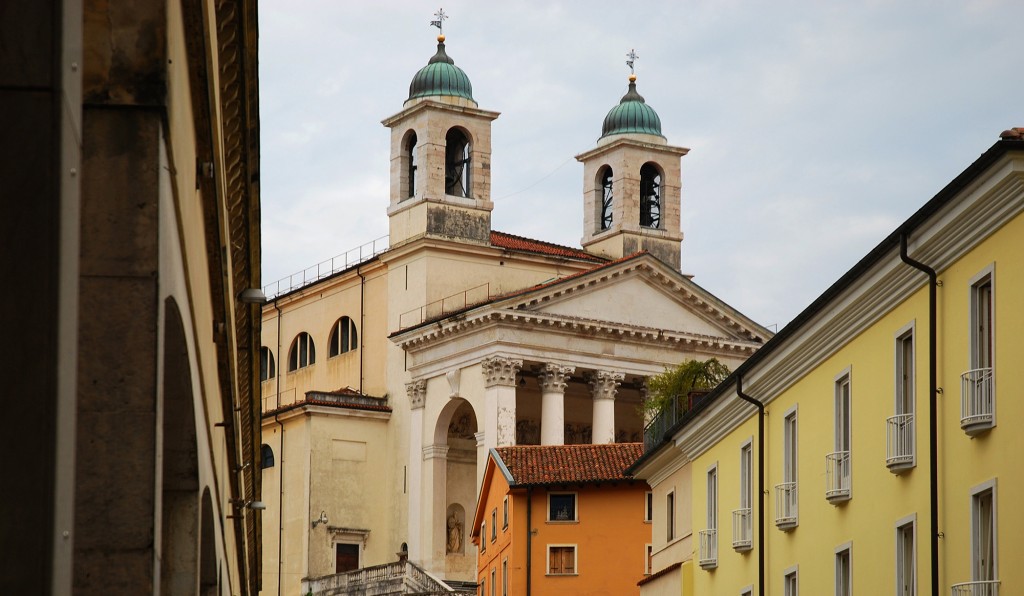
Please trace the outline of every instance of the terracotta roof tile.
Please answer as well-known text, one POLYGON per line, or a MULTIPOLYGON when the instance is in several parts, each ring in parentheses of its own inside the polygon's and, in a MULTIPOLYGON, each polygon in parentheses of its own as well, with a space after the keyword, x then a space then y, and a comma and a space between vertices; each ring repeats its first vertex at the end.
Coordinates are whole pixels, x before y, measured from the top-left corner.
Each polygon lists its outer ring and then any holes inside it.
POLYGON ((523 446, 500 447, 495 450, 513 478, 512 486, 605 482, 633 480, 623 471, 640 457, 643 451, 643 443, 616 443, 599 445, 523 446))
POLYGON ((513 250, 578 259, 594 262, 603 262, 608 260, 581 249, 564 246, 492 230, 490 234, 490 241, 492 246, 513 250))

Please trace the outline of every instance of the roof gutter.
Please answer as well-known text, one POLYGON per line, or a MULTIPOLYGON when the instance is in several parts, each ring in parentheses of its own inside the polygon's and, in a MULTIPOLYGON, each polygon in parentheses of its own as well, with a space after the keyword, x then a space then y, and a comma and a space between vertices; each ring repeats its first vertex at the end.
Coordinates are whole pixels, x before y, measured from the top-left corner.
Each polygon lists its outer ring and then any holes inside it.
POLYGON ((938 525, 938 509, 937 414, 937 288, 938 284, 936 270, 908 256, 907 249, 908 231, 900 234, 900 258, 906 264, 928 275, 929 281, 929 443, 930 521, 930 560, 931 592, 932 596, 939 596, 938 525))

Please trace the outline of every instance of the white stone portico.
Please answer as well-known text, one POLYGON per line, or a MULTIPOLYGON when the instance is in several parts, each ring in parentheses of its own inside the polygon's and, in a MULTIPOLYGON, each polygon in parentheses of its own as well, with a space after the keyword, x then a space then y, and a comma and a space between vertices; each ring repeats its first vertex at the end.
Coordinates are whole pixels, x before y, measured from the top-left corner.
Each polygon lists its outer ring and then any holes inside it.
POLYGON ((411 387, 424 387, 422 402, 413 401, 409 448, 410 464, 409 524, 410 552, 430 571, 452 573, 453 559, 469 556, 446 552, 447 536, 445 520, 453 505, 473 512, 486 453, 493 447, 520 444, 568 444, 634 441, 642 436, 643 422, 638 410, 646 379, 685 359, 717 358, 733 368, 755 351, 768 335, 763 329, 651 255, 640 253, 555 282, 541 285, 393 334, 392 341, 407 352, 411 387), (452 425, 455 412, 468 412, 475 423, 473 437, 460 440, 452 425), (453 462, 447 455, 450 440, 475 449, 475 461, 453 462))

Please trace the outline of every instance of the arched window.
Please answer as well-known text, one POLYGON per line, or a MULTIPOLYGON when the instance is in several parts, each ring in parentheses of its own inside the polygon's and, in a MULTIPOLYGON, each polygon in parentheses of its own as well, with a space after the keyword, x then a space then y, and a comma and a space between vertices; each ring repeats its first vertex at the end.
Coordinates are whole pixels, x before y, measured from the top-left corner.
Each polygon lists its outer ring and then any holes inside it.
POLYGON ((417 137, 415 133, 410 131, 405 144, 405 155, 407 166, 407 184, 408 186, 406 198, 411 198, 415 196, 417 163, 416 155, 417 137))
POLYGON ((613 175, 611 167, 605 166, 601 171, 599 178, 598 193, 601 198, 600 215, 600 229, 605 230, 611 227, 613 219, 612 209, 613 201, 613 192, 612 185, 613 175))
POLYGON ((347 316, 342 316, 334 325, 330 334, 329 349, 329 356, 332 357, 354 350, 358 347, 357 329, 353 320, 347 316))
POLYGON ((262 444, 261 449, 261 467, 265 469, 268 468, 274 467, 275 463, 274 454, 272 448, 266 444, 262 444))
POLYGON ((461 197, 469 197, 470 175, 470 145, 467 136, 457 129, 453 128, 446 134, 446 153, 445 190, 446 194, 461 197))
POLYGON ((260 350, 260 377, 261 381, 265 381, 274 378, 276 375, 274 355, 269 348, 263 345, 260 350))
POLYGON ((311 336, 305 332, 301 332, 292 343, 289 354, 289 371, 294 371, 311 365, 315 363, 315 347, 311 336))
POLYGON ((662 177, 658 168, 651 163, 646 163, 641 167, 640 202, 640 225, 645 227, 656 228, 660 227, 661 209, 661 187, 662 177))

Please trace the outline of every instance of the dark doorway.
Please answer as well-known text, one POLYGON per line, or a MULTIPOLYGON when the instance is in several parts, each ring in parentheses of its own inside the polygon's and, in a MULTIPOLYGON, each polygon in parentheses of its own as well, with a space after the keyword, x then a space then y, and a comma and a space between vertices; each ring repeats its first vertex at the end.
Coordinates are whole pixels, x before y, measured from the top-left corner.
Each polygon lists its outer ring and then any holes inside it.
POLYGON ((336 573, 340 573, 355 570, 359 568, 359 546, 355 544, 342 544, 336 544, 336 573))

